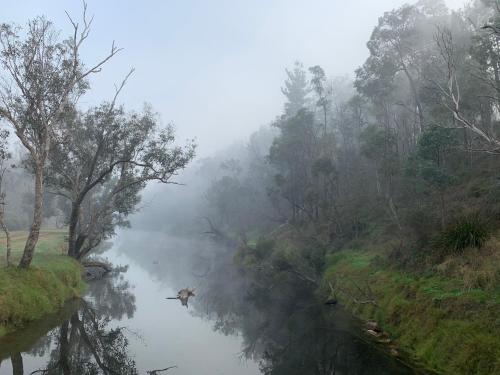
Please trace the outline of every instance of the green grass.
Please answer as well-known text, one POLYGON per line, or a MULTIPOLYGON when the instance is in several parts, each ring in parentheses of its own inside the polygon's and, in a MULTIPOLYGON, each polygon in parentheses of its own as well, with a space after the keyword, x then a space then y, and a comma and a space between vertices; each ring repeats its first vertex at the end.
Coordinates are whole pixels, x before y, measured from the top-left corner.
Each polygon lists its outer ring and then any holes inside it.
MULTIPOLYGON (((5 256, 5 237, 0 237, 2 260, 0 264, 0 336, 59 308, 69 299, 79 296, 84 286, 81 276, 81 266, 74 260, 63 254, 65 242, 65 231, 42 231, 32 265, 28 270, 22 270, 15 267, 6 267, 5 256)), ((23 232, 12 232, 13 262, 16 265, 22 253, 27 233, 23 232)))
MULTIPOLYGON (((372 261, 377 253, 369 249, 365 251, 344 250, 328 256, 328 266, 324 276, 323 294, 329 293, 328 283, 334 284, 338 293, 338 297, 349 310, 362 319, 375 319, 390 333, 400 347, 411 357, 413 361, 436 371, 449 374, 500 374, 500 292, 498 282, 493 282, 480 288, 471 288, 466 280, 496 263, 499 272, 498 256, 499 248, 482 255, 473 269, 459 268, 464 277, 457 273, 448 275, 437 271, 429 272, 429 276, 406 273, 393 267, 380 265, 380 262, 372 261), (352 297, 358 300, 366 299, 368 295, 375 296, 377 306, 356 303, 352 297)), ((459 258, 460 265, 469 264, 459 258)), ((387 256, 379 251, 378 257, 387 256)))

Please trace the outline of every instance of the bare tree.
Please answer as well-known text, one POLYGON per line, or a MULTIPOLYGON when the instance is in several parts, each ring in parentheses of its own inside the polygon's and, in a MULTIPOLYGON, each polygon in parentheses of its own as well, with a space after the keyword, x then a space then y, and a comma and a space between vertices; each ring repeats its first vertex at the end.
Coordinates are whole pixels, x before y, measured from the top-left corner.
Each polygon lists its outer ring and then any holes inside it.
POLYGON ((435 42, 437 46, 445 66, 446 80, 445 85, 436 80, 431 81, 437 88, 442 97, 442 101, 445 107, 451 112, 456 123, 460 126, 471 131, 488 144, 489 148, 485 150, 480 150, 490 153, 500 153, 500 139, 491 134, 486 130, 481 128, 474 120, 469 119, 465 116, 462 109, 462 99, 459 79, 460 75, 458 71, 459 65, 456 48, 451 30, 444 27, 438 27, 434 37, 435 42))
POLYGON ((68 105, 73 105, 89 87, 87 80, 89 76, 99 72, 104 64, 120 51, 113 42, 111 49, 105 57, 89 68, 85 67, 81 60, 80 49, 89 36, 93 18, 87 18, 87 7, 84 2, 82 26, 67 15, 74 31, 67 40, 61 40, 52 23, 41 16, 29 21, 25 31, 17 26, 5 24, 0 25, 0 64, 2 68, 0 79, 0 118, 5 119, 14 130, 16 135, 27 150, 34 168, 35 182, 35 196, 33 220, 19 266, 25 268, 30 266, 38 239, 42 221, 43 190, 44 168, 53 137, 53 129, 68 105))

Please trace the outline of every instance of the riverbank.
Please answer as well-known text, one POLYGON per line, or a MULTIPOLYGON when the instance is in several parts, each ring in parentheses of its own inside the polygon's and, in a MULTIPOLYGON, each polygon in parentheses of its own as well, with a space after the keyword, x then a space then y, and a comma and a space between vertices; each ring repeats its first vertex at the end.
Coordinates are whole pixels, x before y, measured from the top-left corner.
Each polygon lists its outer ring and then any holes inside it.
POLYGON ((361 319, 377 321, 401 351, 411 357, 412 361, 425 367, 446 374, 500 374, 500 260, 500 242, 498 236, 491 239, 482 250, 473 250, 460 256, 448 257, 441 263, 423 272, 405 271, 391 264, 387 250, 395 244, 360 241, 349 244, 340 251, 332 252, 327 255, 327 263, 320 294, 329 295, 334 290, 337 298, 350 312, 361 319))
MULTIPOLYGON (((15 267, 5 267, 4 256, 0 264, 0 337, 24 325, 60 308, 70 299, 81 295, 85 285, 82 279, 82 270, 80 265, 74 260, 63 254, 65 239, 65 231, 42 231, 32 265, 28 270, 22 270, 15 267)), ((12 232, 13 262, 15 265, 20 257, 26 236, 26 232, 12 232)), ((0 254, 5 255, 4 238, 0 237, 0 254)))
POLYGON ((276 281, 288 280, 310 285, 316 289, 316 296, 319 303, 329 303, 334 310, 337 302, 353 315, 364 321, 374 320, 383 333, 379 334, 372 330, 365 334, 381 349, 419 368, 442 374, 487 375, 500 373, 500 231, 493 235, 481 249, 467 249, 461 254, 447 256, 438 263, 419 258, 414 265, 404 265, 395 258, 402 243, 390 231, 380 230, 352 241, 339 248, 332 247, 303 228, 288 225, 282 227, 260 240, 247 243, 247 247, 240 249, 235 261, 260 276, 263 270, 273 275, 276 281))

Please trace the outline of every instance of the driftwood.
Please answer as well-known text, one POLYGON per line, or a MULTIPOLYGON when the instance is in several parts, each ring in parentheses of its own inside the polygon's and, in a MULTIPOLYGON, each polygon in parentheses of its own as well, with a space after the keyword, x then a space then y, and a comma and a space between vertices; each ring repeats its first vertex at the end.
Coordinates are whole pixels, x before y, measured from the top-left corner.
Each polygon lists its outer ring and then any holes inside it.
POLYGON ((194 297, 195 295, 195 288, 184 288, 179 291, 176 297, 168 297, 165 299, 171 299, 180 300, 182 305, 188 307, 188 301, 190 297, 194 297))
POLYGON ((171 366, 164 369, 160 369, 147 371, 147 374, 150 375, 159 375, 159 373, 166 371, 173 368, 177 368, 177 366, 171 366))

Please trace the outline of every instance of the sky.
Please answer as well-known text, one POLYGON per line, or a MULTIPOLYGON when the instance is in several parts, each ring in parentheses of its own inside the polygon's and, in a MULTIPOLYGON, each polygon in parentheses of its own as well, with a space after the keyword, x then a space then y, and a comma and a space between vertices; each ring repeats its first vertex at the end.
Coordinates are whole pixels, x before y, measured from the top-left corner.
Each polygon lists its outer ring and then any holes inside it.
MULTIPOLYGON (((89 65, 108 54, 113 39, 123 50, 92 79, 92 91, 81 100, 84 106, 94 105, 113 96, 115 83, 119 83, 133 66, 135 71, 120 96, 119 101, 132 110, 140 110, 147 102, 158 112, 162 124, 174 122, 180 143, 187 139, 195 138, 198 144, 198 155, 202 157, 223 149, 235 141, 244 139, 260 126, 268 124, 281 112, 284 99, 280 89, 286 77, 285 70, 298 60, 306 66, 321 65, 329 76, 352 75, 355 69, 362 64, 368 54, 366 43, 380 15, 407 2, 403 0, 209 0, 150 0, 136 1, 114 0, 88 0, 88 13, 94 16, 92 32, 82 52, 84 61, 89 65)), ((53 22, 63 37, 71 32, 65 10, 75 19, 81 18, 82 4, 79 0, 2 0, 2 22, 24 25, 28 19, 42 14, 53 22)), ((461 6, 464 0, 446 0, 448 5, 455 9, 461 6)))

